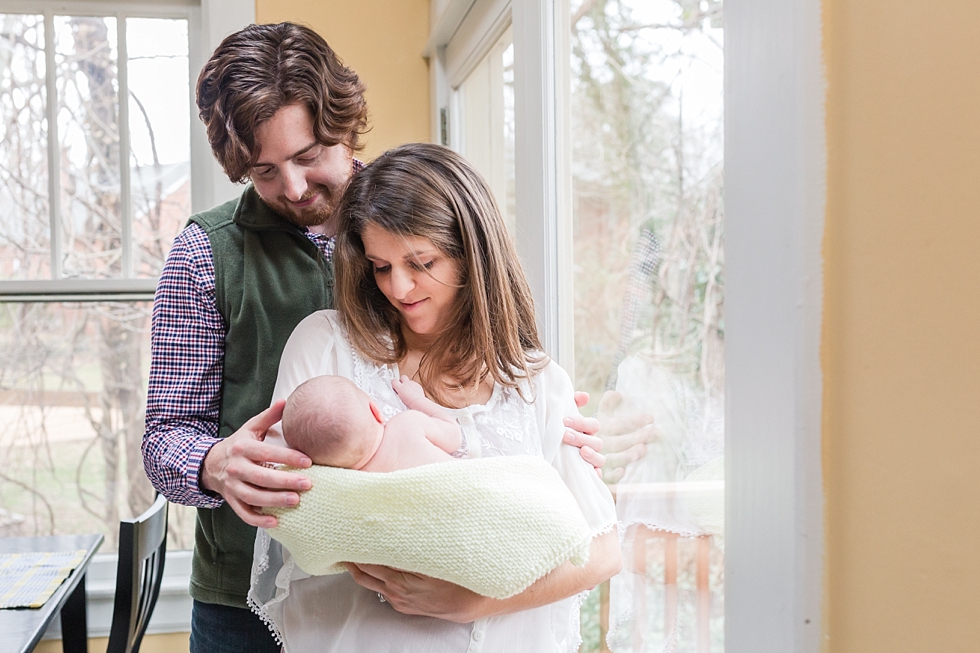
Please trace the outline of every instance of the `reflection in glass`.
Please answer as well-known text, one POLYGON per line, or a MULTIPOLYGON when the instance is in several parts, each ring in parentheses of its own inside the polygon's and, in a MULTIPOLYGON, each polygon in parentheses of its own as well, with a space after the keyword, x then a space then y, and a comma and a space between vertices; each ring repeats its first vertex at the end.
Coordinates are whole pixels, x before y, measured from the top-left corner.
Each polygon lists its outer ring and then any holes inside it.
POLYGON ((64 277, 101 278, 120 276, 122 268, 122 236, 120 178, 120 136, 119 131, 117 26, 115 17, 76 17, 56 16, 54 20, 58 100, 58 131, 61 147, 61 224, 64 277))
POLYGON ((0 280, 15 280, 50 277, 50 231, 48 198, 48 161, 46 145, 47 130, 43 17, 38 15, 22 15, 0 14, 0 149, 0 280))
POLYGON ((174 238, 190 216, 190 140, 188 42, 188 22, 182 19, 128 18, 127 35, 131 185, 135 270, 136 277, 157 277, 174 238))
POLYGON ((625 524, 624 569, 602 592, 594 592, 586 609, 583 651, 649 652, 653 651, 723 652, 724 368, 722 162, 723 143, 721 3, 714 0, 693 3, 680 0, 571 0, 571 57, 570 66, 575 292, 575 386, 594 397, 589 410, 642 423, 645 415, 654 418, 658 434, 640 461, 630 464, 614 489, 620 521, 625 524))
MULTIPOLYGON (((43 303, 0 304, 0 530, 0 536, 101 532, 107 537, 102 552, 115 550, 119 519, 138 515, 151 504, 154 494, 144 474, 140 450, 143 431, 146 381, 148 377, 150 303, 43 303)), ((178 549, 192 546, 193 510, 171 507, 170 544, 178 549)))

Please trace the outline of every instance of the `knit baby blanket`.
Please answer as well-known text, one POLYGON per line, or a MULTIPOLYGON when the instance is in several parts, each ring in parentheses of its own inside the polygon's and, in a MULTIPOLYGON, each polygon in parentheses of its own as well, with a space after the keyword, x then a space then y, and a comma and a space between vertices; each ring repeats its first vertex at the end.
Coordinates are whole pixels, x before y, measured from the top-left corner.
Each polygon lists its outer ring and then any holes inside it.
POLYGON ((328 575, 347 571, 340 563, 349 562, 384 565, 449 581, 485 596, 500 599, 515 595, 567 560, 579 566, 586 564, 593 535, 574 498, 554 468, 541 459, 529 456, 511 456, 447 461, 389 473, 375 473, 317 466, 297 471, 311 478, 312 488, 304 493, 297 508, 265 508, 266 513, 277 515, 279 526, 267 532, 288 549, 299 568, 312 575, 328 575))

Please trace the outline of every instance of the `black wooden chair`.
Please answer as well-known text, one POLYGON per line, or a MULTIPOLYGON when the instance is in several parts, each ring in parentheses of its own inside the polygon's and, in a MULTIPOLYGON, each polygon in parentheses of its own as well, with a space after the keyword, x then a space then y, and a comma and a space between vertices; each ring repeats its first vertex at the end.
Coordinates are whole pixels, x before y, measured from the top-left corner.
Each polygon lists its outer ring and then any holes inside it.
POLYGON ((158 495, 152 506, 136 519, 120 521, 118 561, 113 616, 108 644, 107 653, 137 653, 159 595, 163 576, 166 548, 168 502, 163 495, 158 495))

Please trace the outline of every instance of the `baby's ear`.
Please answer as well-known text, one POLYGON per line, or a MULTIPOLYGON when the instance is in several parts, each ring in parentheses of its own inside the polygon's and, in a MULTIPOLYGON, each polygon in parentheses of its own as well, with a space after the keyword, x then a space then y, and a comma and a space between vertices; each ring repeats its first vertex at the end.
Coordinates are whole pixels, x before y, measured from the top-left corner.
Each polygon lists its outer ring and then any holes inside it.
POLYGON ((372 414, 379 424, 384 424, 384 420, 379 409, 375 403, 372 400, 369 404, 372 414))

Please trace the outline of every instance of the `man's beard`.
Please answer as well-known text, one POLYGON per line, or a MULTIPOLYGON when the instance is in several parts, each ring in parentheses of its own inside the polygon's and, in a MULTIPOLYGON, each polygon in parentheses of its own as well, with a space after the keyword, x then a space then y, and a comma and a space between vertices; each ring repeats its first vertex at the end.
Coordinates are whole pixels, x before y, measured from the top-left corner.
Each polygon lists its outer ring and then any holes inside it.
POLYGON ((294 224, 300 227, 312 227, 324 224, 333 214, 339 200, 340 192, 326 185, 319 185, 315 188, 309 190, 300 201, 305 201, 317 195, 322 195, 326 201, 325 204, 318 204, 302 209, 294 208, 289 201, 282 197, 271 199, 262 198, 274 211, 294 224))

